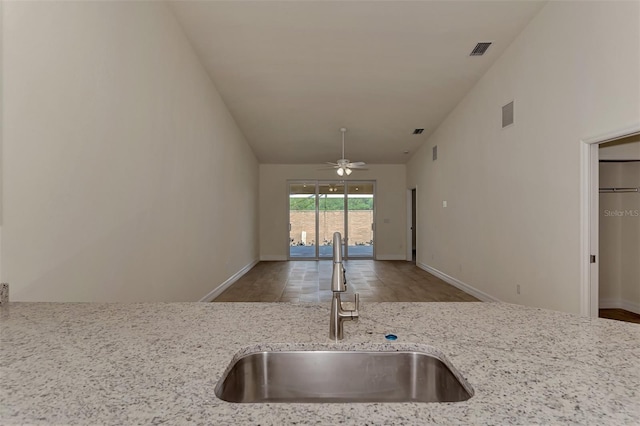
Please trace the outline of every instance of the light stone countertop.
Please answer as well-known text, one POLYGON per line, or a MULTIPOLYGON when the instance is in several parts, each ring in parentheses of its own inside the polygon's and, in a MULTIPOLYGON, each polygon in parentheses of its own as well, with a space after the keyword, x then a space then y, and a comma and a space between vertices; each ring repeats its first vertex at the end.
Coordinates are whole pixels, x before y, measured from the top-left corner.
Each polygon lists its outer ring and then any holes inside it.
POLYGON ((289 424, 521 424, 640 425, 640 325, 601 319, 590 319, 557 312, 499 303, 362 303, 359 322, 345 322, 345 340, 336 345, 328 339, 329 304, 245 303, 85 304, 11 303, 0 306, 0 424, 289 424), (295 347, 349 349, 382 345, 404 347, 415 344, 432 346, 441 352, 473 387, 475 395, 466 402, 447 403, 270 404, 234 404, 217 399, 213 389, 234 356, 247 348, 287 347, 287 343, 295 347), (391 331, 399 336, 397 343, 387 343, 382 336, 391 331))

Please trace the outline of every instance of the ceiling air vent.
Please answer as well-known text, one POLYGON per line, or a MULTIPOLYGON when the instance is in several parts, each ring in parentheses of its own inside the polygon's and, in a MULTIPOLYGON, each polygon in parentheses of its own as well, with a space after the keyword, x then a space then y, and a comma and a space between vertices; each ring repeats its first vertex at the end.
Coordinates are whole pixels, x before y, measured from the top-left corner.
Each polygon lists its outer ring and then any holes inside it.
POLYGON ((514 123, 514 101, 511 101, 511 102, 507 104, 502 107, 502 128, 508 127, 514 123))
POLYGON ((414 135, 422 134, 424 131, 424 129, 422 128, 416 128, 413 132, 414 135))
POLYGON ((480 56, 484 54, 492 43, 490 42, 479 42, 475 47, 470 54, 470 56, 480 56))

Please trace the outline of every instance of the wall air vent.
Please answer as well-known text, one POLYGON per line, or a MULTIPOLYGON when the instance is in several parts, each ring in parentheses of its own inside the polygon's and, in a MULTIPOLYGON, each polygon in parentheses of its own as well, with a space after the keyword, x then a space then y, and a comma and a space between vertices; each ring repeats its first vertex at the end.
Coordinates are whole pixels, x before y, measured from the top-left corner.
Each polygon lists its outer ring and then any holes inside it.
POLYGON ((422 128, 416 128, 413 132, 414 135, 422 134, 424 131, 424 129, 422 128))
POLYGON ((514 122, 514 101, 511 101, 511 102, 507 104, 502 107, 502 128, 504 128, 513 124, 514 122))
POLYGON ((470 54, 470 56, 480 56, 484 54, 492 43, 493 42, 479 42, 475 47, 470 54))

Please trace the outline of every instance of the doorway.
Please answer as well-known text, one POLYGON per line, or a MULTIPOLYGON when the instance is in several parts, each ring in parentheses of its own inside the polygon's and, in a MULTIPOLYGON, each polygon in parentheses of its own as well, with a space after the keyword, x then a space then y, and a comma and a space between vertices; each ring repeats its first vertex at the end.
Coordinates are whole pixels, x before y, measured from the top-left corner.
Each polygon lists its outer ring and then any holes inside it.
POLYGON ((640 243, 640 134, 599 145, 599 232, 598 236, 599 246, 598 305, 600 317, 631 322, 640 323, 640 243))
POLYGON ((288 260, 316 260, 331 259, 333 255, 333 232, 340 232, 343 238, 343 255, 345 259, 373 259, 375 255, 375 202, 375 181, 288 181, 289 202, 288 207, 289 227, 289 241, 288 260))
POLYGON ((407 189, 407 235, 406 239, 407 243, 406 247, 407 247, 406 261, 416 263, 417 255, 417 246, 416 242, 417 228, 417 188, 407 189))
POLYGON ((412 245, 412 262, 416 264, 416 255, 417 251, 416 242, 416 236, 417 216, 416 211, 417 213, 416 198, 416 188, 412 188, 412 206, 411 213, 412 217, 411 222, 411 227, 412 239, 411 237, 412 245))
POLYGON ((600 287, 599 283, 600 265, 600 240, 599 236, 600 228, 600 176, 599 169, 600 159, 599 148, 601 144, 607 143, 640 135, 640 122, 635 126, 605 135, 588 139, 582 141, 581 150, 581 231, 581 314, 586 316, 599 317, 600 299, 600 287))

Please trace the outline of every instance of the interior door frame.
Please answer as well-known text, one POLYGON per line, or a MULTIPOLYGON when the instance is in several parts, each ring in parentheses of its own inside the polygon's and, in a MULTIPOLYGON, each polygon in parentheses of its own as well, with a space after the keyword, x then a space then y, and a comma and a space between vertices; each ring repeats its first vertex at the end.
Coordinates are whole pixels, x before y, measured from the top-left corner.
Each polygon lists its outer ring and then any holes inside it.
POLYGON ((580 315, 596 318, 599 316, 599 207, 599 145, 634 135, 640 134, 640 121, 632 126, 605 134, 581 140, 580 147, 581 193, 581 211, 580 254, 581 258, 580 265, 580 315), (592 256, 595 256, 595 262, 591 261, 592 256))

